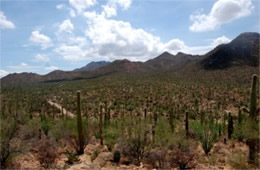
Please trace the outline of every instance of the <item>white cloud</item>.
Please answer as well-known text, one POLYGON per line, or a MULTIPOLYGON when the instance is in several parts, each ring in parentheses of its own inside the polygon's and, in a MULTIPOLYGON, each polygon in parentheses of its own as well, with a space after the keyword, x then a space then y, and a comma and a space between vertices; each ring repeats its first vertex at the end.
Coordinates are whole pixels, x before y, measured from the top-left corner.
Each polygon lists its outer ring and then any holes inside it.
POLYGON ((64 22, 59 25, 58 33, 66 32, 71 33, 72 33, 73 29, 74 31, 74 26, 71 22, 70 19, 67 19, 63 21, 64 22))
POLYGON ((8 72, 4 70, 0 70, 0 78, 4 77, 9 74, 8 72))
POLYGON ((254 8, 253 4, 252 4, 251 0, 217 0, 211 9, 210 13, 208 14, 202 14, 201 12, 193 14, 190 17, 191 22, 192 20, 192 25, 188 28, 192 31, 197 32, 211 31, 214 30, 219 27, 223 24, 226 24, 243 17, 249 16, 254 8))
POLYGON ((7 20, 7 19, 3 12, 1 10, 0 13, 0 29, 14 29, 15 27, 14 23, 10 22, 12 21, 7 20))
POLYGON ((27 64, 23 62, 18 65, 12 66, 8 66, 9 68, 16 69, 22 69, 31 67, 27 64))
POLYGON ((222 37, 219 37, 214 40, 213 41, 211 44, 213 46, 217 46, 217 45, 229 43, 231 40, 225 36, 220 36, 222 37))
POLYGON ((62 9, 70 11, 69 12, 70 17, 72 18, 76 17, 76 15, 75 11, 71 8, 70 8, 63 4, 59 4, 55 7, 59 10, 64 10, 62 9))
POLYGON ((111 16, 116 16, 117 14, 116 8, 112 6, 108 5, 101 6, 103 7, 103 14, 108 18, 113 17, 111 16))
POLYGON ((74 18, 75 16, 76 18, 76 14, 74 10, 73 9, 69 9, 70 15, 70 17, 74 18))
POLYGON ((124 10, 128 9, 131 5, 132 0, 109 0, 107 4, 102 6, 103 10, 101 14, 102 15, 108 18, 113 17, 111 16, 116 16, 117 14, 117 6, 119 6, 124 10))
POLYGON ((110 0, 109 3, 114 4, 118 4, 125 10, 129 8, 131 6, 132 0, 110 0))
POLYGON ((80 60, 84 60, 86 56, 86 51, 82 50, 79 46, 67 45, 62 45, 58 47, 54 50, 57 54, 58 54, 62 56, 65 60, 76 61, 80 60))
POLYGON ((50 38, 47 36, 43 34, 42 34, 38 31, 33 31, 29 39, 31 42, 37 45, 39 45, 43 48, 41 49, 45 49, 51 46, 51 42, 52 43, 50 38))
POLYGON ((170 53, 175 54, 179 52, 182 52, 190 54, 197 54, 201 55, 206 53, 208 52, 217 46, 221 44, 225 44, 230 42, 231 40, 225 36, 221 36, 214 39, 212 41, 209 45, 199 46, 189 46, 184 43, 185 42, 179 39, 175 39, 171 40, 167 43, 164 46, 164 50, 167 51, 172 52, 170 53))
POLYGON ((41 54, 37 54, 33 60, 33 61, 38 62, 46 62, 50 61, 49 57, 47 55, 41 54))
POLYGON ((51 71, 56 70, 60 69, 59 68, 55 66, 47 66, 49 67, 45 67, 45 70, 51 71))
POLYGON ((148 56, 152 56, 158 53, 163 44, 160 43, 160 38, 153 35, 147 32, 142 29, 136 29, 132 27, 130 23, 127 22, 110 19, 105 18, 103 15, 99 15, 94 12, 87 12, 83 14, 88 20, 88 28, 85 32, 86 35, 91 41, 99 56, 107 56, 112 58, 119 57, 125 58, 125 57, 129 58, 133 60, 144 60, 148 56))
POLYGON ((172 53, 176 53, 181 51, 184 52, 188 51, 188 48, 182 40, 177 39, 173 39, 171 40, 164 45, 164 49, 167 51, 171 52, 172 53))
MULTIPOLYGON (((103 5, 100 13, 93 11, 88 11, 81 14, 86 18, 87 26, 85 33, 85 37, 79 36, 80 37, 75 36, 70 27, 63 30, 70 30, 65 34, 56 34, 57 38, 60 43, 54 50, 54 52, 62 57, 66 60, 73 61, 104 59, 102 60, 128 59, 134 61, 145 61, 154 57, 165 51, 168 51, 174 54, 181 52, 192 54, 203 54, 214 48, 217 45, 221 43, 226 43, 230 41, 227 37, 223 36, 215 39, 207 45, 201 46, 189 46, 183 41, 177 38, 174 38, 165 43, 160 40, 160 37, 154 35, 140 28, 135 28, 128 22, 112 19, 110 18, 117 15, 117 7, 121 7, 124 9, 130 8, 131 1, 110 0, 107 4, 103 5)), ((65 25, 70 25, 69 22, 65 25)))
POLYGON ((22 72, 34 71, 38 68, 40 67, 35 66, 27 65, 29 64, 23 62, 18 65, 14 65, 10 66, 7 67, 13 71, 11 72, 19 72, 17 73, 22 72))
POLYGON ((67 7, 63 4, 59 4, 55 7, 58 9, 63 9, 67 7))
POLYGON ((59 25, 58 24, 58 29, 56 33, 55 33, 57 38, 56 45, 59 46, 63 45, 65 44, 70 46, 71 45, 76 45, 80 47, 81 47, 87 43, 87 41, 86 37, 80 36, 75 36, 74 31, 73 33, 74 27, 75 26, 71 23, 70 19, 66 19, 68 20, 63 21, 63 23, 59 25))
POLYGON ((96 4, 96 0, 69 0, 70 5, 76 9, 78 13, 81 13, 86 9, 96 4))

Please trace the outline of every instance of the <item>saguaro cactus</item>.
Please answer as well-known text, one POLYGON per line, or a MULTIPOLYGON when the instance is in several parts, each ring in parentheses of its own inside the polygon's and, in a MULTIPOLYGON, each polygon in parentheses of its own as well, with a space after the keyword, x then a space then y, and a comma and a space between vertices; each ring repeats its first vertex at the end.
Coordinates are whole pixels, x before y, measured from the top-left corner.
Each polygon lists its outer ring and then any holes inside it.
POLYGON ((154 118, 153 116, 154 120, 154 124, 156 128, 157 123, 157 119, 158 119, 156 111, 154 111, 154 118))
MULTIPOLYGON (((250 111, 249 109, 250 116, 251 126, 255 126, 253 125, 257 124, 256 113, 257 107, 256 109, 257 97, 256 89, 257 79, 257 75, 254 74, 252 77, 251 93, 250 102, 250 111)), ((258 160, 256 159, 257 153, 257 151, 259 147, 259 136, 254 136, 256 137, 251 137, 248 139, 249 153, 249 162, 254 163, 258 160)), ((254 129, 253 127, 252 129, 254 129)))
POLYGON ((243 141, 243 136, 244 138, 242 130, 242 124, 243 120, 242 113, 240 108, 239 106, 238 117, 238 122, 237 127, 238 125, 237 130, 238 135, 237 133, 238 139, 239 141, 243 141))
POLYGON ((61 106, 61 110, 62 120, 64 117, 63 106, 62 108, 61 106))
POLYGON ((39 129, 38 137, 40 141, 41 139, 41 132, 42 132, 40 128, 39 129))
POLYGON ((242 125, 242 113, 240 108, 239 107, 238 116, 238 126, 241 127, 242 125))
POLYGON ((155 142, 155 128, 156 128, 154 124, 152 126, 152 140, 154 144, 155 142))
POLYGON ((233 118, 231 114, 232 113, 229 113, 228 120, 228 139, 232 139, 231 138, 233 131, 233 118))
POLYGON ((108 124, 110 124, 111 114, 111 110, 112 109, 108 108, 108 117, 107 115, 108 120, 108 124))
POLYGON ((205 120, 205 113, 206 112, 202 111, 200 113, 200 123, 203 124, 205 120))
POLYGON ((169 122, 171 129, 172 133, 174 133, 174 125, 173 121, 174 121, 173 109, 171 107, 169 114, 169 122))
POLYGON ((100 144, 103 145, 103 118, 102 105, 100 105, 100 110, 99 119, 99 123, 100 137, 100 144))
POLYGON ((80 154, 84 153, 84 139, 83 130, 82 123, 81 108, 80 93, 80 91, 77 91, 77 123, 78 131, 79 145, 79 149, 78 153, 80 154))
POLYGON ((200 113, 199 112, 199 102, 197 98, 195 98, 194 107, 196 114, 200 113))
POLYGON ((189 134, 189 122, 188 118, 189 120, 189 115, 187 111, 186 113, 185 122, 185 126, 186 136, 190 135, 189 134))
POLYGON ((55 118, 55 107, 53 103, 52 105, 52 116, 54 120, 55 118))
POLYGON ((256 91, 257 75, 254 74, 252 77, 251 93, 250 102, 250 110, 249 110, 251 118, 252 118, 254 119, 256 115, 256 104, 257 98, 256 91))

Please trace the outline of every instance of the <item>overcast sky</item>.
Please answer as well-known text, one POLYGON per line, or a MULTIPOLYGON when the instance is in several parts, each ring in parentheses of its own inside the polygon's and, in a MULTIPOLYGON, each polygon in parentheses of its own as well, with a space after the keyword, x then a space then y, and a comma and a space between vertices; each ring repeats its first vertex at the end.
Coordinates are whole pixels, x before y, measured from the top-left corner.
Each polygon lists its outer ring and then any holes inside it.
POLYGON ((260 28, 260 0, 0 0, 0 50, 1 60, 0 77, 12 72, 35 72, 40 74, 44 74, 56 69, 67 70, 71 70, 83 66, 92 61, 97 61, 101 60, 112 61, 116 59, 128 59, 132 61, 145 61, 155 57, 165 51, 168 51, 174 54, 181 52, 196 54, 204 54, 219 44, 229 42, 238 35, 243 32, 259 32, 260 28))

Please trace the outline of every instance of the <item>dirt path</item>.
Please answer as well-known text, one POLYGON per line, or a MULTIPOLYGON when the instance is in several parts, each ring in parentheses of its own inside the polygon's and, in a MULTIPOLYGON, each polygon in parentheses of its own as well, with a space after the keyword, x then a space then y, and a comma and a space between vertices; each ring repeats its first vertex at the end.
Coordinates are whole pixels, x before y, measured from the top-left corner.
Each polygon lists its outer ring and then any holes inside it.
MULTIPOLYGON (((62 111, 62 106, 60 104, 53 102, 49 100, 47 102, 51 105, 55 107, 61 111, 62 111)), ((67 111, 64 107, 63 110, 64 115, 66 115, 72 118, 76 116, 73 114, 69 111, 67 111)))

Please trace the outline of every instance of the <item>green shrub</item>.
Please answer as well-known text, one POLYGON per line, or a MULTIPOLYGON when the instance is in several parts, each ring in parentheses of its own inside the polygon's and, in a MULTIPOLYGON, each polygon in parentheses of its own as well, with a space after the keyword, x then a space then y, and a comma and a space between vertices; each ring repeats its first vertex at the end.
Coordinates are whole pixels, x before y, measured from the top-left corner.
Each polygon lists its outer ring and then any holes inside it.
POLYGON ((11 118, 6 118, 8 119, 0 119, 0 137, 1 135, 0 142, 0 162, 1 168, 6 168, 7 163, 10 159, 12 155, 13 155, 20 149, 13 145, 12 145, 11 141, 15 136, 18 130, 18 125, 15 119, 11 118))
POLYGON ((242 123, 241 126, 239 126, 235 127, 233 137, 239 140, 239 141, 243 141, 244 137, 245 137, 243 132, 243 128, 244 126, 242 123))
POLYGON ((208 154, 213 146, 217 139, 218 133, 219 128, 217 124, 213 123, 213 121, 208 121, 203 124, 200 123, 196 121, 193 121, 191 124, 191 126, 196 135, 201 143, 205 154, 208 154))
POLYGON ((67 163, 70 165, 71 165, 75 162, 78 162, 79 160, 78 156, 74 153, 67 150, 66 151, 65 153, 68 159, 66 162, 67 163))
POLYGON ((120 129, 116 127, 117 126, 113 123, 111 123, 105 128, 104 133, 104 137, 105 143, 108 147, 111 150, 118 140, 120 136, 120 129))
POLYGON ((228 164, 232 166, 233 168, 238 169, 248 169, 253 168, 249 166, 247 162, 247 156, 242 152, 237 152, 239 153, 234 153, 228 160, 228 164))
POLYGON ((138 122, 135 128, 132 128, 132 132, 130 136, 123 136, 120 141, 119 144, 119 148, 121 153, 125 156, 131 159, 134 163, 139 164, 141 160, 149 154, 152 147, 152 142, 148 137, 148 127, 145 123, 140 120, 138 120, 138 122))
MULTIPOLYGON (((70 136, 77 137, 77 123, 76 119, 72 118, 65 118, 67 119, 62 119, 50 121, 49 126, 51 127, 50 129, 51 133, 54 137, 56 140, 60 140, 62 138, 68 139, 70 136)), ((83 130, 85 138, 87 138, 87 134, 88 128, 86 120, 84 118, 83 123, 83 130)))
POLYGON ((41 123, 39 119, 30 119, 32 120, 28 120, 27 124, 21 129, 23 129, 21 133, 22 137, 22 139, 26 140, 29 139, 36 137, 39 133, 39 129, 41 128, 41 123))
POLYGON ((45 135, 48 136, 48 133, 50 129, 49 123, 47 121, 43 121, 41 127, 45 135))
MULTIPOLYGON (((171 127, 169 123, 167 123, 167 119, 166 118, 161 116, 161 117, 158 118, 158 121, 155 132, 155 145, 161 147, 168 147, 169 144, 171 144, 174 137, 174 134, 172 132, 171 127)), ((175 122, 174 123, 175 125, 175 122)))

